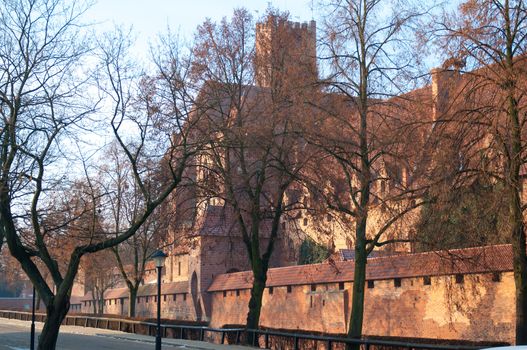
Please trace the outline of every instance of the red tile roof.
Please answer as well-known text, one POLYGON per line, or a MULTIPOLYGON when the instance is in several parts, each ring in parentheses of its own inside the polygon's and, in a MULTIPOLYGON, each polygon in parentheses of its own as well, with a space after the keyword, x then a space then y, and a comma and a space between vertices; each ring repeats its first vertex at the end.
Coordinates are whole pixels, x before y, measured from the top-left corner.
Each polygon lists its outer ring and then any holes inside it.
MULTIPOLYGON (((411 254, 407 254, 384 257, 369 258, 367 264, 366 279, 371 280, 377 280, 406 277, 433 276, 461 273, 465 274, 476 273, 512 271, 512 249, 510 245, 495 245, 491 246, 411 254)), ((319 283, 346 282, 353 281, 354 261, 334 261, 320 264, 295 266, 269 269, 266 286, 301 285, 319 283)), ((208 290, 210 292, 251 288, 253 278, 251 270, 237 273, 217 275, 208 290)))
MULTIPOLYGON (((179 282, 163 283, 162 285, 161 294, 175 294, 184 293, 188 292, 188 282, 184 281, 183 282, 179 282)), ((104 299, 111 299, 128 298, 128 288, 114 288, 106 291, 104 295, 104 299)), ((137 296, 150 296, 157 295, 157 286, 156 282, 151 284, 147 284, 139 287, 137 296)), ((91 292, 87 292, 85 296, 81 298, 81 301, 88 301, 93 299, 91 292)))

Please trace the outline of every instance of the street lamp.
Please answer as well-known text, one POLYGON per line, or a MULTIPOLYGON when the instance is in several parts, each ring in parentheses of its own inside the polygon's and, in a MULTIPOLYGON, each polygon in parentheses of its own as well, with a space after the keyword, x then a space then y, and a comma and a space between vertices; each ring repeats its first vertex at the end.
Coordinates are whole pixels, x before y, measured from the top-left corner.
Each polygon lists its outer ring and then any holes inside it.
POLYGON ((156 341, 156 345, 155 350, 161 350, 161 328, 160 324, 161 306, 161 271, 164 265, 164 262, 167 256, 163 251, 157 249, 149 258, 154 261, 157 269, 157 328, 156 341))
POLYGON ((36 292, 35 287, 33 284, 32 299, 32 312, 31 321, 30 340, 30 350, 34 350, 35 346, 35 302, 36 292))

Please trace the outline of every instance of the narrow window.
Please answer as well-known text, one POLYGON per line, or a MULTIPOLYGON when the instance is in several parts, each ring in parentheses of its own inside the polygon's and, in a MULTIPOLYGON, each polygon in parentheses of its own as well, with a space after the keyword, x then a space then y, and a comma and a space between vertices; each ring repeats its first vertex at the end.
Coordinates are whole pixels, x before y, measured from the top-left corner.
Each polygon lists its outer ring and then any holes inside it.
POLYGON ((181 262, 178 262, 178 275, 182 276, 181 275, 181 262))
POLYGON ((173 294, 173 301, 176 301, 177 299, 177 294, 173 294))
POLYGON ((225 298, 227 295, 227 291, 223 291, 223 297, 225 298))
POLYGON ((394 281, 394 287, 399 288, 397 287, 401 287, 401 278, 395 278, 394 281))
POLYGON ((240 296, 240 290, 236 290, 236 296, 240 296))
POLYGON ((456 274, 455 277, 455 282, 458 284, 463 284, 464 282, 464 275, 460 274, 456 274))
POLYGON ((292 288, 289 284, 287 287, 287 293, 291 293, 292 289, 292 288))
POLYGON ((494 272, 492 275, 492 281, 495 282, 500 282, 501 280, 501 274, 498 272, 494 272))
POLYGON ((367 287, 370 289, 374 288, 374 280, 368 280, 367 283, 367 287))
POLYGON ((166 293, 163 297, 163 301, 166 302, 167 301, 167 297, 166 293))
POLYGON ((186 301, 186 293, 183 293, 183 300, 186 301))
POLYGON ((146 303, 150 302, 149 301, 149 296, 146 296, 146 303))
POLYGON ((423 284, 426 285, 431 285, 431 277, 429 276, 424 276, 423 279, 423 284))
POLYGON ((311 287, 311 292, 316 292, 316 284, 312 284, 311 287))
POLYGON ((345 289, 345 285, 344 282, 339 282, 339 290, 344 290, 345 289))
POLYGON ((269 294, 273 294, 273 287, 269 287, 268 290, 269 294))

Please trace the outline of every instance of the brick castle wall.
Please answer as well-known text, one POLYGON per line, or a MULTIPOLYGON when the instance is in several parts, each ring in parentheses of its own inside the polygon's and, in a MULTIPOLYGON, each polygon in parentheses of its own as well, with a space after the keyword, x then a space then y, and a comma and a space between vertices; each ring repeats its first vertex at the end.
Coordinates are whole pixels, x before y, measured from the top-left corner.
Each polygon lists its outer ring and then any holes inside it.
MULTIPOLYGON (((512 272, 505 272, 498 275, 490 273, 456 276, 430 276, 429 284, 425 284, 424 277, 402 278, 397 288, 395 279, 377 280, 365 292, 364 334, 386 336, 449 339, 460 339, 478 341, 501 341, 514 343, 514 282, 512 272), (493 281, 498 276, 501 281, 493 281)), ((293 330, 309 330, 337 334, 346 332, 351 308, 352 282, 291 286, 288 293, 288 286, 267 288, 264 294, 260 325, 264 327, 293 330)), ((220 327, 227 324, 245 324, 250 294, 249 290, 231 290, 212 292, 212 310, 210 327, 220 327)))

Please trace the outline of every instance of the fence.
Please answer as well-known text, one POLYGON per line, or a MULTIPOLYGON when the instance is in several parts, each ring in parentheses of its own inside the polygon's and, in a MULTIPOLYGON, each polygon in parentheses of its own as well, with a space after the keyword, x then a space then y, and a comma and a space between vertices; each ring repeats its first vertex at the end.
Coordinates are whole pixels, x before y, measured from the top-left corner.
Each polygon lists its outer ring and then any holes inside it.
MULTIPOLYGON (((263 330, 247 330, 243 328, 212 328, 201 326, 161 324, 162 337, 169 338, 218 342, 222 344, 237 344, 250 342, 252 346, 276 349, 290 349, 294 350, 305 349, 320 349, 329 350, 342 349, 348 344, 360 345, 361 350, 419 350, 423 349, 436 350, 475 350, 483 348, 483 346, 445 345, 415 343, 396 341, 365 339, 352 339, 340 337, 323 336, 263 330)), ((63 322, 64 325, 69 325, 98 328, 116 330, 131 333, 150 335, 156 335, 156 323, 134 320, 76 315, 68 315, 63 322)), ((31 312, 0 310, 0 317, 27 321, 31 321, 31 312)), ((36 313, 36 321, 44 322, 46 317, 44 313, 36 313)), ((508 345, 502 343, 494 345, 508 345)))

